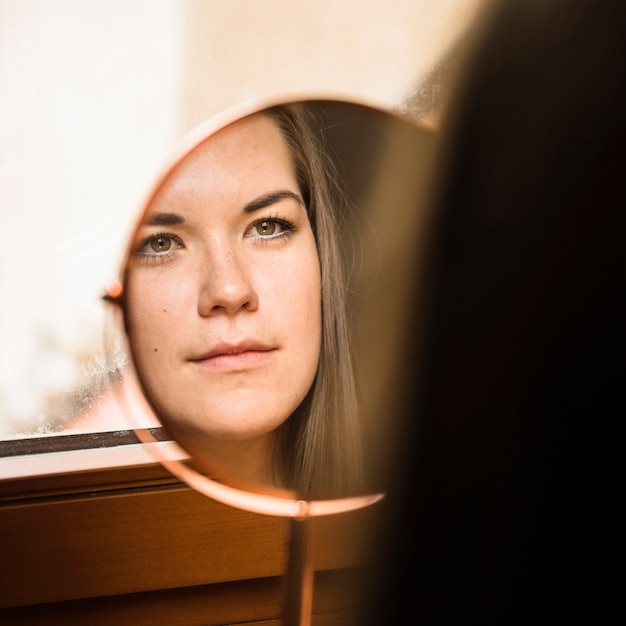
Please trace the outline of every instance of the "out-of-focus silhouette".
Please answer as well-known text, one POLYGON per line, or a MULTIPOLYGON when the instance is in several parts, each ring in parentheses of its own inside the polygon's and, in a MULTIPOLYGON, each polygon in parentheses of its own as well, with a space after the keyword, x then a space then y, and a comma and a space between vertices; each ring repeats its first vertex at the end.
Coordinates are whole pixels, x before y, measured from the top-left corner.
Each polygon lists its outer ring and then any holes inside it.
POLYGON ((442 148, 432 201, 431 246, 416 307, 425 307, 426 324, 407 338, 407 359, 398 363, 398 372, 407 372, 406 394, 395 401, 406 422, 405 436, 398 442, 398 462, 375 547, 370 589, 364 602, 362 624, 517 623, 564 623, 573 617, 599 619, 621 615, 625 521, 621 502, 626 484, 621 423, 625 420, 626 309, 624 305, 626 208, 626 8, 620 0, 504 0, 488 5, 478 24, 442 126, 442 148))

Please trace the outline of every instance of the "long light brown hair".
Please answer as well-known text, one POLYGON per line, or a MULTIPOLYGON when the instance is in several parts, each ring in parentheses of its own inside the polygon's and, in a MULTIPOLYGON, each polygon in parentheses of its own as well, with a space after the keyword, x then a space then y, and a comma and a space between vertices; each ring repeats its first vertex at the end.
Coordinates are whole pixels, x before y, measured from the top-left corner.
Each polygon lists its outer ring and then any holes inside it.
POLYGON ((339 238, 342 210, 346 210, 345 194, 340 184, 337 172, 324 144, 322 119, 311 105, 299 104, 270 108, 267 113, 280 129, 288 144, 316 242, 321 271, 322 344, 316 377, 307 397, 277 432, 276 463, 287 484, 305 497, 323 497, 347 495, 363 491, 364 475, 363 452, 347 306, 346 282, 339 238))

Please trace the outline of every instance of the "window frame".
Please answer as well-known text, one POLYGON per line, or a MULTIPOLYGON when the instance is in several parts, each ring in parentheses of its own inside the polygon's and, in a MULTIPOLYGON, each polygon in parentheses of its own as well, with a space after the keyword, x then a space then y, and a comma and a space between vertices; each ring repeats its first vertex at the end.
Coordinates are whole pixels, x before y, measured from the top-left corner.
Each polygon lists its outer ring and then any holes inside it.
MULTIPOLYGON (((264 620, 281 620, 290 519, 241 511, 201 495, 188 487, 152 458, 149 446, 156 445, 176 456, 181 450, 167 438, 154 444, 137 443, 128 431, 113 432, 22 440, 12 455, 0 460, 0 551, 4 556, 0 577, 0 622, 10 624, 32 623, 33 618, 42 624, 124 623, 139 624, 241 624, 264 620)), ((378 504, 355 511, 315 519, 313 544, 315 580, 314 611, 321 625, 327 619, 347 616, 357 609, 361 576, 368 558, 366 537, 381 508, 378 504)))

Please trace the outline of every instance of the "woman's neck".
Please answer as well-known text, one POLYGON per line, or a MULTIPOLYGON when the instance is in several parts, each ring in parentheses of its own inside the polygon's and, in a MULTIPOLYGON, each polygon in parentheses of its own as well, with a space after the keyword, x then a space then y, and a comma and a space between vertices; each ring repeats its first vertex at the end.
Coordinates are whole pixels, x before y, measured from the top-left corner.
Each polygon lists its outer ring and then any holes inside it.
POLYGON ((274 434, 270 433, 251 439, 242 440, 214 439, 202 436, 182 436, 172 433, 174 438, 191 456, 197 466, 212 477, 236 486, 258 489, 283 487, 279 471, 274 462, 273 452, 274 448, 274 434))

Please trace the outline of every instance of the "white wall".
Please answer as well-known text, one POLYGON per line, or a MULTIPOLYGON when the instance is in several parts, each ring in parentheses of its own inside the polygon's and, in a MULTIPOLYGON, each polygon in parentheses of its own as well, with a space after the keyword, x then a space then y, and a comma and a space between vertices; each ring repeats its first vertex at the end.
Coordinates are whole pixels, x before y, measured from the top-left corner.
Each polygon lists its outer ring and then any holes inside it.
POLYGON ((469 22, 479 0, 307 0, 0 0, 0 437, 49 430, 50 397, 61 403, 66 395, 96 376, 105 328, 100 294, 117 273, 127 233, 145 192, 180 134, 221 109, 251 98, 301 94, 336 96, 391 107, 400 105, 469 22))

